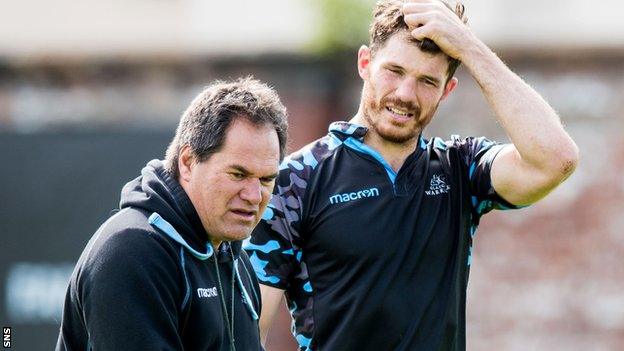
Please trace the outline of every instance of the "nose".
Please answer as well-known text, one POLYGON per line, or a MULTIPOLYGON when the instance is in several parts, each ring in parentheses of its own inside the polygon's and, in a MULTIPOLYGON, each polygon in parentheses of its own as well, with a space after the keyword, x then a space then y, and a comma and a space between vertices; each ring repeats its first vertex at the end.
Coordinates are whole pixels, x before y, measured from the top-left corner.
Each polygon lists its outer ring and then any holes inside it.
POLYGON ((405 77, 400 83, 395 92, 396 97, 401 100, 405 102, 409 102, 414 100, 416 96, 417 87, 416 80, 412 77, 405 77))
POLYGON ((248 178, 244 186, 241 190, 239 194, 240 197, 251 204, 256 205, 260 204, 262 200, 262 186, 260 180, 256 178, 248 178))

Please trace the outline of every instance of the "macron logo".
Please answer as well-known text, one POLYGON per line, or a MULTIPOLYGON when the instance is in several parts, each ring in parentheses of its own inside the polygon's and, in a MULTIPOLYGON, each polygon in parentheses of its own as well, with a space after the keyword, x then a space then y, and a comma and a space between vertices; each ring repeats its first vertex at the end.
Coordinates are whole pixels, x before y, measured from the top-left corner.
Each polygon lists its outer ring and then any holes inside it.
POLYGON ((371 188, 369 189, 362 190, 355 192, 345 193, 332 195, 329 199, 331 204, 335 204, 340 203, 347 202, 363 198, 374 197, 379 197, 379 190, 376 188, 371 188))
POLYGON ((199 288, 197 289, 197 293, 199 298, 209 298, 218 296, 217 293, 217 288, 215 287, 211 287, 213 288, 199 288))

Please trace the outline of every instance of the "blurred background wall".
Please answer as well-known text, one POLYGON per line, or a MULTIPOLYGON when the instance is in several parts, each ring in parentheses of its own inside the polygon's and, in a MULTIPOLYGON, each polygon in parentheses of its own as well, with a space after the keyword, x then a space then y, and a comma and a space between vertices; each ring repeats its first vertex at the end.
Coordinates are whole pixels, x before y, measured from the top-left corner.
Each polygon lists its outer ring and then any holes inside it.
MULTIPOLYGON (((280 0, 219 2, 207 0, 62 0, 52 1, 25 0, 4 3, 0 12, 0 179, 0 323, 12 327, 14 350, 51 350, 56 340, 63 296, 72 267, 90 236, 117 205, 120 188, 151 158, 161 158, 182 110, 211 80, 251 75, 274 85, 290 112, 291 151, 323 135, 330 121, 349 119, 356 111, 361 85, 355 68, 356 48, 365 41, 372 0, 280 0)), ((582 0, 465 0, 472 29, 554 106, 581 150, 582 162, 574 175, 541 203, 519 211, 488 214, 483 221, 476 238, 468 300, 468 349, 474 350, 624 350, 624 218, 620 213, 624 207, 624 38, 623 3, 613 0, 594 2, 582 0)), ((470 76, 459 69, 460 86, 442 106, 425 136, 484 135, 502 141, 507 140, 470 76)), ((285 308, 269 338, 268 350, 293 350, 295 345, 289 333, 289 317, 285 308)))

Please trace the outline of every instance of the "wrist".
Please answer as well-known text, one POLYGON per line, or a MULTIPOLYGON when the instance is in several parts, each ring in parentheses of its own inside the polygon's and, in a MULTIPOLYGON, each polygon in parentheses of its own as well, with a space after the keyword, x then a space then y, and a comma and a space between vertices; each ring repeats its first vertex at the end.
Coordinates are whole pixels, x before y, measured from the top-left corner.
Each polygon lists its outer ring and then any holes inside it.
POLYGON ((480 70, 480 67, 492 67, 500 60, 494 52, 486 45, 481 41, 475 38, 471 43, 465 46, 465 50, 463 50, 460 58, 459 58, 462 63, 473 75, 480 70))

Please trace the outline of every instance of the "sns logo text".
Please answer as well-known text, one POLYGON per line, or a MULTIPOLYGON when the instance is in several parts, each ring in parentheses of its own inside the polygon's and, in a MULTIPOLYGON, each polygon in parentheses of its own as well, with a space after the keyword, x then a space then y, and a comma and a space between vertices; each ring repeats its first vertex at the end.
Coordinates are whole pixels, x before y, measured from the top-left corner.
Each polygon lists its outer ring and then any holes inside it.
POLYGON ((3 348, 11 348, 11 327, 3 327, 3 348))

